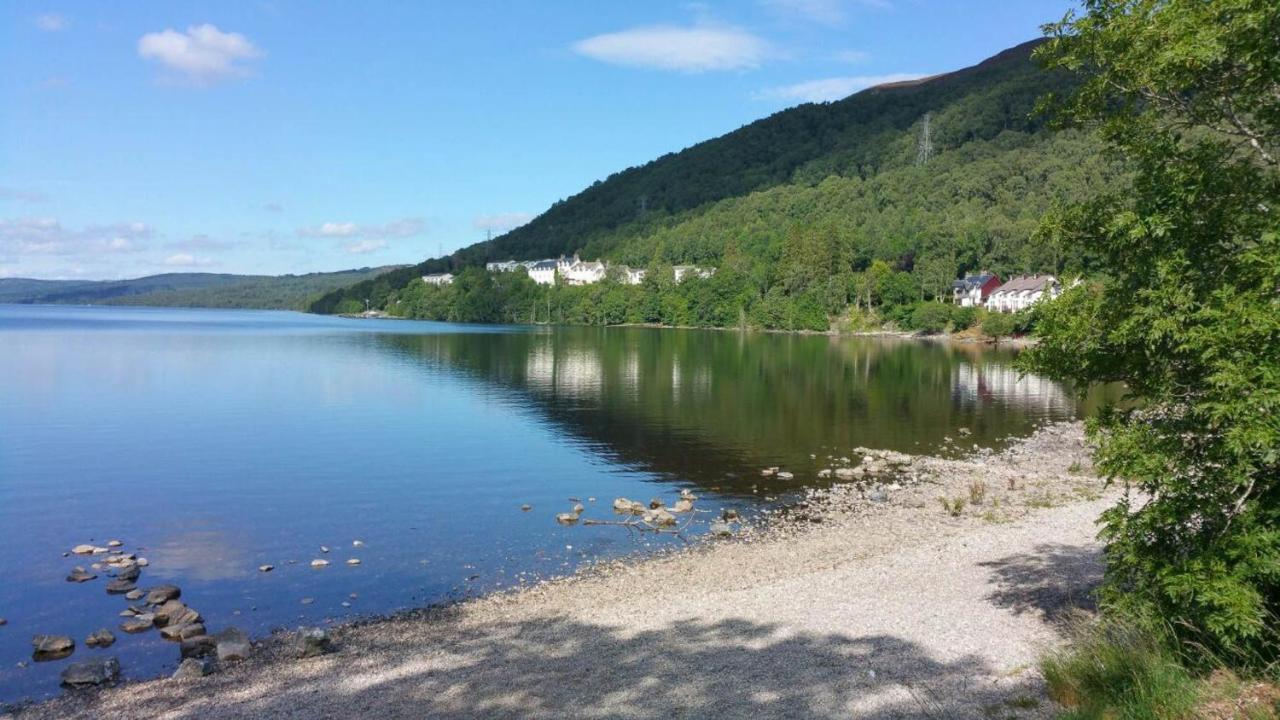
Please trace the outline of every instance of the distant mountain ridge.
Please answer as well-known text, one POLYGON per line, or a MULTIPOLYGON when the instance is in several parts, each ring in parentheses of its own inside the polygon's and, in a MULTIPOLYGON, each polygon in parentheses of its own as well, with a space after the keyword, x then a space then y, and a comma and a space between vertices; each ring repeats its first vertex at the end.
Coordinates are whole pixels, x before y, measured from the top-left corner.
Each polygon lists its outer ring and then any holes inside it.
POLYGON ((85 304, 304 310, 317 296, 394 270, 401 266, 382 266, 342 271, 281 276, 210 273, 168 273, 117 281, 46 280, 19 278, 0 278, 0 303, 23 304, 85 304))
MULTIPOLYGON (((1064 73, 1045 70, 1030 58, 1042 38, 1011 47, 973 66, 916 80, 873 87, 832 103, 799 104, 728 133, 609 176, 569 198, 557 202, 527 224, 488 241, 328 294, 310 307, 314 312, 331 312, 368 298, 377 306, 422 273, 456 271, 488 261, 550 257, 581 251, 584 259, 602 258, 644 266, 658 250, 664 262, 714 263, 720 260, 727 242, 759 223, 793 224, 814 221, 793 204, 784 211, 761 207, 771 192, 785 190, 790 202, 831 177, 856 183, 890 182, 895 190, 916 182, 917 142, 925 116, 933 117, 931 142, 937 156, 951 155, 952 170, 966 152, 979 162, 1002 156, 1022 158, 1032 152, 1045 167, 1027 169, 1018 191, 1032 197, 1045 188, 1025 187, 1029 183, 1053 184, 1059 168, 1047 166, 1055 153, 1074 165, 1094 151, 1073 137, 1059 149, 1048 148, 1056 134, 1033 110, 1039 97, 1070 88, 1076 80, 1064 73), (697 223, 704 216, 717 216, 719 223, 697 223), (741 212, 759 212, 755 219, 740 217, 741 212)), ((776 239, 762 240, 748 253, 768 265, 777 261, 776 239)), ((922 203, 939 205, 944 195, 956 195, 956 187, 930 187, 939 197, 921 197, 922 203)), ((903 207, 894 223, 912 211, 903 207)), ((873 237, 867 244, 886 244, 873 237)))

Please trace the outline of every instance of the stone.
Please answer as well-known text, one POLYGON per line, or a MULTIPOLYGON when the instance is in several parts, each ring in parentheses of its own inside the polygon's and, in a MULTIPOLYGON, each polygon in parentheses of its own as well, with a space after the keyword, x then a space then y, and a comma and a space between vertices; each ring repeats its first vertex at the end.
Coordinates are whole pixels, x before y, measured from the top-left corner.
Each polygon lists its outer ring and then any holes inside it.
POLYGON ((522 511, 527 512, 532 510, 532 505, 528 504, 523 504, 519 507, 522 511))
POLYGON ((613 503, 613 507, 616 512, 627 514, 634 514, 639 515, 644 513, 647 509, 644 504, 639 502, 630 500, 626 498, 616 498, 613 503))
POLYGON ((61 683, 70 688, 97 686, 115 682, 120 676, 120 663, 115 657, 106 657, 71 663, 61 674, 61 683))
POLYGON ((314 603, 314 598, 309 597, 305 597, 300 600, 300 604, 306 605, 310 605, 314 603))
POLYGON ((120 567, 115 574, 116 579, 124 581, 136 581, 140 576, 141 572, 141 568, 134 563, 130 562, 129 564, 120 567))
POLYGON ((352 541, 352 546, 355 547, 362 547, 366 544, 361 540, 357 539, 352 541))
POLYGON ((113 539, 108 541, 107 546, 110 548, 118 548, 123 546, 123 542, 117 539, 113 539))
POLYGON ((135 616, 124 621, 119 626, 121 630, 127 633, 134 634, 145 632, 154 626, 154 616, 149 613, 135 616))
POLYGON ((794 474, 790 472, 786 471, 779 471, 775 476, 780 480, 790 480, 794 479, 794 474))
POLYGON ((136 601, 142 599, 146 593, 142 590, 136 588, 124 594, 126 599, 132 601, 136 601))
POLYGON ((556 516, 556 522, 565 525, 571 525, 577 523, 579 519, 579 515, 576 513, 561 513, 556 516))
POLYGON ((819 470, 817 474, 818 478, 829 478, 832 474, 832 470, 828 468, 824 468, 826 469, 819 470))
POLYGON ((252 645, 248 636, 244 631, 234 627, 229 627, 215 635, 217 658, 221 662, 244 660, 249 656, 252 650, 252 645))
POLYGON ((183 660, 180 664, 172 677, 174 680, 187 680, 194 679, 206 676, 216 671, 216 663, 213 657, 190 657, 183 660))
POLYGON ((663 508, 659 507, 651 510, 642 517, 645 522, 658 527, 665 527, 674 526, 677 522, 677 518, 670 512, 663 508))
POLYGON ((135 583, 131 580, 117 578, 108 582, 106 586, 106 592, 109 594, 125 594, 137 589, 135 583))
POLYGON ((74 640, 70 636, 52 635, 35 635, 32 641, 34 650, 33 656, 37 661, 59 659, 69 656, 74 652, 75 646, 74 640))
POLYGON ((144 557, 138 557, 135 562, 140 567, 148 567, 149 563, 148 559, 144 557))
POLYGON ((326 553, 326 554, 330 552, 330 548, 324 545, 320 546, 320 550, 322 553, 326 553))
POLYGON ((722 510, 721 519, 727 523, 740 519, 740 514, 736 509, 730 508, 722 510))
MULTIPOLYGON (((71 549, 71 553, 79 555, 87 555, 96 554, 99 548, 89 544, 80 544, 71 549)), ((105 553, 107 549, 100 549, 105 553)))
POLYGON ((69 574, 66 579, 69 582, 83 583, 95 579, 97 575, 85 570, 86 569, 77 565, 69 574))
POLYGON ((204 624, 198 623, 187 623, 179 625, 170 625, 165 627, 160 630, 161 637, 167 640, 178 641, 186 640, 207 634, 204 624))
POLYGON ((202 618, 198 612, 177 600, 169 600, 154 611, 154 621, 157 626, 163 627, 171 625, 182 625, 200 622, 202 618))
POLYGON ((269 564, 265 564, 258 567, 259 571, 265 573, 271 572, 274 568, 274 566, 269 564))
POLYGON ((162 585, 148 589, 146 597, 146 602, 151 605, 160 605, 166 602, 179 598, 181 595, 181 590, 177 586, 171 585, 162 585))
POLYGON ((357 558, 351 558, 345 561, 347 565, 355 566, 361 564, 361 560, 357 558))
POLYGON ((670 509, 672 513, 682 513, 691 511, 694 506, 693 500, 683 497, 675 503, 670 509))
POLYGON ((838 468, 834 470, 834 473, 837 478, 845 480, 853 479, 858 474, 854 468, 849 468, 838 468))
POLYGON ((318 568, 325 567, 329 565, 329 561, 322 559, 315 559, 310 562, 310 566, 314 568, 318 568))
POLYGON ((867 493, 867 497, 871 502, 878 503, 888 502, 889 496, 887 491, 881 487, 876 487, 867 493))
POLYGON ((727 522, 719 521, 710 522, 709 530, 710 534, 716 537, 728 537, 733 535, 733 529, 727 522))
POLYGON ((0 626, 6 626, 8 622, 6 618, 0 617, 0 626))
POLYGON ((116 638, 110 630, 104 628, 91 633, 86 639, 85 644, 89 647, 108 647, 115 643, 116 638))
POLYGON ((301 630, 290 639, 289 646, 289 653, 296 658, 310 658, 330 653, 334 650, 331 639, 326 631, 320 628, 307 628, 301 630))
POLYGON ((183 659, 190 658, 198 658, 211 656, 216 653, 216 647, 217 643, 213 637, 206 635, 202 635, 182 640, 180 648, 180 655, 183 659))

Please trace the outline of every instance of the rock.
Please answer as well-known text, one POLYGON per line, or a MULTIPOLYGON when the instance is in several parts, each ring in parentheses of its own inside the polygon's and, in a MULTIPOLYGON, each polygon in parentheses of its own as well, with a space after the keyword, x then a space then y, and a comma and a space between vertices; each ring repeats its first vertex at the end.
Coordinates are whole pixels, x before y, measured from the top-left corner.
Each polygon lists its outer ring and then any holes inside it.
POLYGON ((721 516, 721 520, 727 523, 741 519, 738 511, 732 508, 727 508, 722 511, 721 516))
POLYGON ((80 544, 71 549, 71 553, 79 555, 85 555, 98 554, 107 552, 107 549, 103 548, 99 548, 95 546, 87 544, 80 544))
POLYGON ((309 597, 305 597, 300 600, 300 604, 306 605, 310 605, 314 603, 314 598, 309 597))
POLYGON ((677 518, 670 512, 662 508, 657 508, 649 511, 642 517, 645 522, 658 527, 665 527, 674 526, 677 522, 677 518))
POLYGON ((144 632, 150 629, 154 626, 154 615, 148 613, 135 616, 124 621, 120 625, 120 629, 126 633, 135 634, 144 632))
POLYGON ((157 626, 164 627, 170 625, 180 625, 201 622, 201 617, 198 612, 188 607, 179 600, 169 600, 154 611, 154 621, 157 626))
POLYGON ((171 678, 178 680, 187 680, 199 678, 213 673, 216 669, 216 663, 213 657, 190 657, 183 660, 171 678))
POLYGON ((712 536, 719 537, 727 537, 733 535, 733 529, 727 522, 721 521, 713 521, 709 526, 709 531, 712 536))
POLYGON ((123 542, 117 539, 113 539, 108 541, 107 546, 110 548, 118 548, 123 546, 123 542))
POLYGON ((91 633, 86 639, 85 644, 89 647, 108 647, 115 643, 115 635, 109 630, 104 628, 91 633))
POLYGON ((7 625, 8 622, 6 618, 0 617, 0 627, 7 625))
POLYGON ((687 498, 682 498, 675 503, 670 510, 674 513, 682 513, 691 511, 693 509, 694 505, 693 501, 687 498))
POLYGON ((64 686, 71 687, 85 687, 102 685, 114 682, 120 677, 120 666, 118 660, 113 657, 106 657, 71 663, 61 674, 61 681, 64 686))
POLYGON ((125 594, 137 589, 135 583, 131 580, 117 578, 108 582, 106 586, 106 592, 109 594, 125 594))
POLYGON ((204 625, 200 623, 188 623, 180 625, 170 625, 161 629, 160 632, 161 637, 167 640, 178 641, 186 640, 208 634, 207 633, 204 625))
POLYGON ((853 479, 858 474, 854 468, 849 468, 838 468, 834 470, 834 473, 837 478, 845 480, 853 479))
POLYGON ((87 571, 83 567, 75 566, 66 579, 69 582, 83 583, 95 579, 97 575, 87 571))
POLYGON ((249 656, 252 650, 252 645, 248 636, 244 631, 234 627, 230 627, 214 635, 218 660, 222 662, 244 660, 249 656))
POLYGON ((664 503, 661 499, 657 498, 650 499, 649 506, 648 504, 649 509, 654 510, 664 507, 664 503))
POLYGON ((115 574, 116 580, 129 581, 136 581, 140 576, 141 570, 136 564, 131 562, 130 564, 120 567, 115 574))
POLYGON ((206 635, 202 635, 182 640, 180 648, 180 655, 182 659, 191 658, 201 658, 211 656, 216 653, 216 647, 217 643, 213 637, 206 635))
POLYGON ((888 502, 889 497, 888 492, 880 487, 876 487, 867 493, 867 497, 871 502, 878 503, 888 502))
POLYGON ((520 507, 521 510, 525 512, 532 510, 532 505, 528 504, 522 504, 520 507))
POLYGON ((643 514, 646 510, 645 506, 641 503, 624 498, 618 498, 613 501, 613 507, 616 512, 627 514, 643 514))
POLYGON ((324 567, 329 565, 329 561, 322 559, 315 559, 310 562, 310 567, 317 568, 324 567))
POLYGON ((323 553, 328 553, 330 552, 330 548, 326 546, 320 546, 320 551, 323 553))
POLYGON ((265 564, 258 567, 259 571, 265 573, 271 572, 274 568, 274 566, 269 564, 265 564))
POLYGON ((60 659, 68 656, 74 652, 75 644, 73 639, 67 636, 55 635, 35 635, 32 641, 34 650, 33 656, 37 661, 60 659))
POLYGON ((585 511, 585 507, 580 503, 578 503, 573 506, 571 511, 576 514, 580 514, 585 511))
POLYGON ((346 564, 352 566, 361 565, 361 560, 357 558, 351 558, 346 560, 346 564))
POLYGON ((828 469, 823 469, 818 471, 817 476, 820 478, 827 478, 831 477, 832 473, 832 469, 826 468, 828 469))
POLYGON ((146 557, 141 557, 136 559, 136 564, 140 567, 146 567, 150 564, 146 557))
POLYGON ((181 595, 181 590, 177 586, 171 585, 163 585, 148 589, 145 601, 151 605, 159 605, 171 600, 178 599, 181 595))
POLYGON ((365 545, 364 541, 357 539, 352 541, 352 547, 364 547, 365 545))
POLYGON ((318 656, 333 652, 333 646, 328 634, 325 630, 318 628, 309 628, 301 630, 290 639, 289 646, 289 653, 296 658, 306 658, 318 656))
POLYGON ((697 497, 689 488, 685 488, 680 490, 680 495, 681 499, 685 499, 693 501, 697 499, 697 497))
POLYGON ((790 480, 794 479, 794 474, 790 472, 785 471, 781 471, 776 473, 776 477, 781 480, 790 480))
POLYGON ((578 522, 580 516, 576 513, 561 513, 556 516, 556 522, 565 525, 571 525, 578 522))
POLYGON ((773 476, 779 469, 775 467, 773 468, 766 468, 761 470, 761 476, 766 477, 773 476))

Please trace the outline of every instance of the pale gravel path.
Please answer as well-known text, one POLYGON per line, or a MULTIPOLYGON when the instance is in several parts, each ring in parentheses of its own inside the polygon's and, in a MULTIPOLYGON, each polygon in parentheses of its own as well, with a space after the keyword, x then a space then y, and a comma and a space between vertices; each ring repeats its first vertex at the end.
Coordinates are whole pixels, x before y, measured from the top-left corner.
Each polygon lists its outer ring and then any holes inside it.
POLYGON ((1052 716, 1033 666, 1040 651, 1058 641, 1053 622, 1063 609, 1082 599, 1099 574, 1094 520, 1115 496, 1098 494, 1099 481, 1066 472, 1081 455, 1078 426, 1058 426, 996 458, 974 461, 923 460, 917 467, 925 485, 894 493, 892 503, 871 505, 847 490, 819 496, 812 506, 822 525, 783 526, 744 542, 715 543, 701 549, 608 569, 443 610, 339 630, 340 653, 307 661, 258 659, 195 682, 159 681, 122 686, 92 698, 55 701, 20 713, 17 718, 160 718, 204 720, 219 718, 565 718, 1023 718, 1052 716), (959 520, 945 516, 934 497, 954 493, 979 476, 990 483, 985 513, 999 496, 1002 515, 1021 516, 998 524, 971 511, 959 520), (1007 490, 1005 477, 1022 478, 1019 489, 1007 490), (1046 498, 1074 500, 1044 509, 1046 498))

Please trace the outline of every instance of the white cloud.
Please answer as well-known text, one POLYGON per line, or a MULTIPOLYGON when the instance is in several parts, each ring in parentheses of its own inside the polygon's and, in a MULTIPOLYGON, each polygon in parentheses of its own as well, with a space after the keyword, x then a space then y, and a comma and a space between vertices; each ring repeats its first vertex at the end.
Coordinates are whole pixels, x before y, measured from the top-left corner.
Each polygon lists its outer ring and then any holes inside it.
POLYGON ((167 256, 162 262, 163 265, 173 267, 210 267, 217 264, 213 259, 206 257, 200 257, 187 253, 181 253, 167 256))
POLYGON ((0 221, 0 252, 17 256, 32 255, 104 255, 136 252, 145 249, 146 245, 142 241, 152 236, 151 228, 142 223, 135 222, 87 226, 79 230, 64 227, 58 220, 51 218, 19 218, 0 221))
POLYGON ((60 14, 54 13, 48 13, 37 16, 34 21, 36 26, 41 30, 48 32, 58 32, 65 29, 68 24, 66 17, 60 14))
POLYGON ((476 229, 497 232, 504 232, 523 225, 533 219, 534 214, 523 212, 507 212, 494 214, 477 216, 473 221, 473 225, 476 229))
POLYGON ((297 230, 298 235, 304 237, 329 238, 401 239, 421 235, 425 230, 426 224, 423 218, 407 217, 379 225, 362 225, 351 221, 335 222, 325 222, 317 226, 302 227, 297 230))
POLYGON ((925 76, 921 74, 909 73, 897 73, 888 75, 868 76, 836 77, 809 81, 796 84, 765 89, 754 94, 757 100, 778 100, 790 102, 827 102, 841 99, 861 90, 887 83, 915 80, 925 76))
POLYGON ((581 55, 611 64, 695 73, 699 72, 753 68, 759 66, 769 53, 768 43, 743 29, 708 25, 699 25, 694 27, 662 26, 640 27, 613 33, 597 35, 574 43, 573 50, 581 55))
POLYGON ((262 52, 242 34, 225 32, 210 24, 189 27, 185 33, 170 29, 144 35, 138 40, 137 51, 140 57, 159 62, 194 84, 205 85, 227 78, 243 77, 249 73, 246 63, 262 56, 262 52))
POLYGON ((378 239, 367 239, 346 245, 345 249, 348 253, 355 254, 365 254, 385 249, 389 246, 386 240, 378 239))

